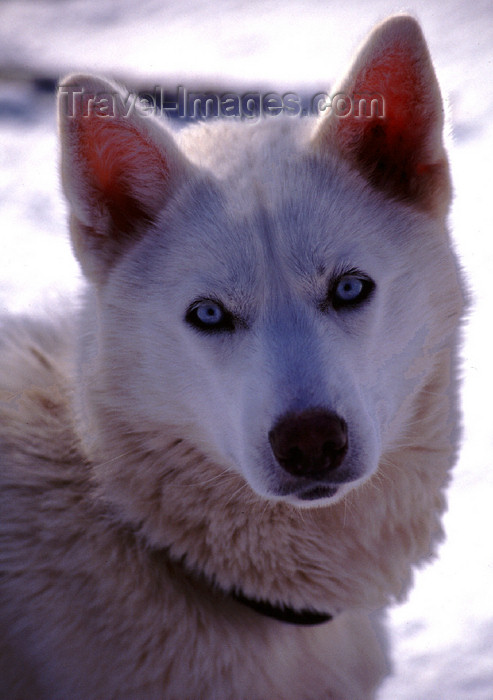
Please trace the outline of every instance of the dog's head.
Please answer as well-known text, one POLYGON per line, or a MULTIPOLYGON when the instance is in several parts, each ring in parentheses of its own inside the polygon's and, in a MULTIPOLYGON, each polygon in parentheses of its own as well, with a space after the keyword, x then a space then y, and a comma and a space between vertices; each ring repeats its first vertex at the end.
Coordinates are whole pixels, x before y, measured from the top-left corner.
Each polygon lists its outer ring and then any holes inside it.
POLYGON ((163 445, 181 440, 225 469, 239 472, 257 495, 302 506, 330 504, 375 473, 383 453, 411 439, 418 395, 424 390, 455 329, 460 310, 456 271, 443 222, 451 198, 447 162, 442 141, 442 103, 424 39, 415 21, 403 16, 391 19, 373 32, 336 94, 350 102, 377 95, 384 110, 364 114, 333 107, 315 123, 291 117, 254 125, 232 124, 193 128, 177 140, 159 121, 140 112, 115 84, 87 76, 69 76, 60 88, 63 184, 70 206, 72 240, 76 254, 92 288, 92 302, 86 314, 87 339, 81 361, 85 390, 81 410, 89 416, 86 429, 96 439, 103 422, 135 435, 148 429, 163 436, 163 445))

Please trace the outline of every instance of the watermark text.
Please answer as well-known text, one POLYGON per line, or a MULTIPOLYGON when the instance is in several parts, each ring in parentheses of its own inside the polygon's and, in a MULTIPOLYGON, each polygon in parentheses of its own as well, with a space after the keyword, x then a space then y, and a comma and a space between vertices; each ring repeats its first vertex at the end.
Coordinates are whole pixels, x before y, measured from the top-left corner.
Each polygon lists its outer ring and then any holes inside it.
POLYGON ((269 118, 283 114, 287 116, 298 117, 330 113, 341 119, 352 117, 358 119, 383 119, 385 115, 385 101, 382 95, 378 93, 345 94, 341 92, 333 95, 318 93, 313 96, 300 97, 297 93, 291 92, 280 93, 270 92, 264 93, 253 91, 240 94, 229 92, 219 94, 209 91, 191 91, 180 85, 173 93, 158 86, 151 91, 130 92, 125 95, 118 92, 86 92, 81 86, 60 86, 59 93, 67 117, 90 117, 94 116, 104 118, 119 117, 130 118, 135 112, 144 117, 157 116, 193 120, 216 118, 227 118, 256 119, 262 116, 269 118))

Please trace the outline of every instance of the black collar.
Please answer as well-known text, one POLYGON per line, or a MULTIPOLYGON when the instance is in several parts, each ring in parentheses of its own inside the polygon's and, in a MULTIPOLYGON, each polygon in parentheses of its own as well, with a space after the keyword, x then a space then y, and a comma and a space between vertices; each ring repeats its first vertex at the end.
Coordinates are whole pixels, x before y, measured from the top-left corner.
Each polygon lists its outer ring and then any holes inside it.
POLYGON ((329 621, 333 619, 333 615, 306 609, 297 610, 283 605, 274 605, 266 601, 249 598, 241 593, 232 592, 232 597, 238 602, 249 607, 258 613, 285 623, 308 626, 321 624, 329 621))
MULTIPOLYGON (((264 616, 289 624, 304 626, 312 626, 325 623, 333 619, 334 615, 326 612, 321 612, 310 609, 295 609, 283 604, 275 605, 267 601, 247 597, 244 593, 233 591, 228 592, 223 590, 221 594, 226 596, 264 616)), ((209 588, 211 584, 206 578, 196 574, 191 574, 195 580, 202 580, 209 588)), ((161 551, 169 562, 170 559, 167 550, 163 549, 161 551)), ((221 589, 213 586, 216 592, 221 589)), ((187 576, 190 576, 190 572, 187 572, 187 576)), ((174 565, 179 565, 176 561, 174 565)))

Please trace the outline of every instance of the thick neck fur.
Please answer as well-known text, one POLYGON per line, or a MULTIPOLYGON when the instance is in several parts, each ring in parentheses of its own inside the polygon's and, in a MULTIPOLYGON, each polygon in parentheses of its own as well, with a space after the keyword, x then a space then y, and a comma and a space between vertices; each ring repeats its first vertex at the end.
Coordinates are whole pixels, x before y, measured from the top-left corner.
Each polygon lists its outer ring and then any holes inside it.
POLYGON ((353 607, 376 608, 404 595, 410 583, 412 565, 430 556, 442 535, 440 517, 445 507, 444 490, 454 458, 455 400, 450 388, 450 352, 444 349, 439 363, 415 401, 411 432, 396 449, 383 455, 377 474, 334 506, 305 510, 264 500, 255 495, 239 475, 210 461, 175 430, 164 436, 161 428, 138 432, 114 421, 109 413, 98 412, 106 452, 92 467, 99 497, 109 503, 116 519, 132 525, 153 549, 165 549, 171 559, 181 561, 192 575, 204 575, 223 590, 240 590, 246 595, 299 607, 311 607, 334 611, 353 607), (429 395, 435 398, 430 411, 429 395))

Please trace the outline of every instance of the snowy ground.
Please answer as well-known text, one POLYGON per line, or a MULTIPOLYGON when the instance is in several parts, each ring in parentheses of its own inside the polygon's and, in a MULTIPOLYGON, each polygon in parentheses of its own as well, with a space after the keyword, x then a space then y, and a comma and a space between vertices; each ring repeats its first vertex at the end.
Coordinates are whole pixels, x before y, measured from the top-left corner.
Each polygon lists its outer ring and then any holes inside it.
POLYGON ((436 563, 419 573, 409 601, 389 614, 396 672, 380 692, 380 700, 491 700, 493 696, 493 533, 493 434, 487 401, 493 384, 489 345, 493 286, 490 281, 493 256, 490 173, 493 149, 493 7, 491 0, 428 2, 422 0, 405 5, 379 0, 366 4, 352 0, 339 4, 315 0, 274 2, 219 0, 213 6, 203 1, 121 0, 3 1, 0 7, 0 310, 36 310, 40 302, 76 288, 79 277, 66 240, 63 202, 58 184, 53 96, 34 88, 30 76, 54 78, 70 70, 91 70, 145 82, 190 85, 200 80, 259 89, 266 85, 294 91, 328 88, 346 64, 352 50, 375 22, 398 10, 409 10, 421 18, 444 92, 448 95, 454 139, 451 149, 456 195, 452 218, 458 250, 474 297, 464 348, 464 445, 450 494, 450 508, 445 520, 448 538, 436 563))

